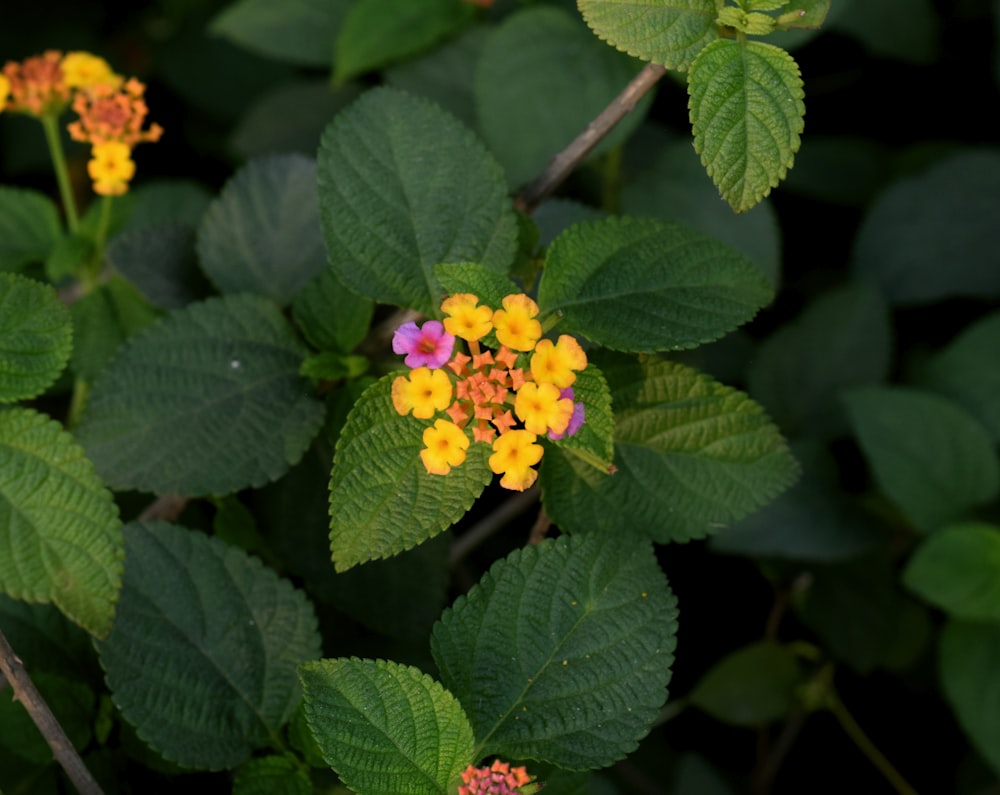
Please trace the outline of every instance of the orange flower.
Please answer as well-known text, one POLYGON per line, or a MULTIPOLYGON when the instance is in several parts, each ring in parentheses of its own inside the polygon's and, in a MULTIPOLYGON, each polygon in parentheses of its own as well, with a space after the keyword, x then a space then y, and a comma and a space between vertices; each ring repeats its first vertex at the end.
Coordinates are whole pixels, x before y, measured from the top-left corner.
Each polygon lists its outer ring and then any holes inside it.
POLYGON ((75 140, 89 142, 94 145, 110 141, 118 141, 132 148, 140 142, 156 142, 164 131, 158 124, 153 124, 146 130, 142 129, 148 109, 143 96, 146 87, 133 77, 122 85, 96 84, 80 90, 73 101, 73 110, 80 116, 79 120, 68 125, 70 136, 75 140))
POLYGON ((36 116, 60 112, 69 100, 71 89, 66 85, 61 65, 62 53, 53 49, 39 56, 31 56, 21 63, 11 61, 6 63, 3 69, 3 73, 7 81, 10 96, 8 106, 9 110, 27 113, 36 116))

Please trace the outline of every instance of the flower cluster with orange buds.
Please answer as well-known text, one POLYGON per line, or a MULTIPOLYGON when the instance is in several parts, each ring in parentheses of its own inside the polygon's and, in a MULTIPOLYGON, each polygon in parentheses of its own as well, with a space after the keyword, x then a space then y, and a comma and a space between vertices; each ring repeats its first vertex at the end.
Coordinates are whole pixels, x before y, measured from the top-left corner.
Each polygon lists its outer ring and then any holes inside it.
POLYGON ((70 105, 80 118, 68 126, 72 139, 91 144, 91 159, 87 166, 95 192, 102 195, 118 195, 127 191, 129 182, 136 171, 131 151, 138 143, 158 140, 164 131, 157 123, 143 129, 148 110, 143 95, 146 87, 134 78, 127 80, 115 73, 104 59, 87 52, 70 52, 66 54, 53 50, 18 62, 7 62, 0 77, 0 109, 41 117, 56 116, 70 105))
POLYGON ((533 777, 529 776, 525 767, 521 766, 511 768, 509 764, 496 759, 490 767, 477 768, 471 765, 460 775, 464 784, 459 786, 457 795, 530 795, 538 790, 538 785, 532 784, 533 777))
POLYGON ((440 307, 446 316, 443 322, 429 321, 418 327, 413 321, 398 328, 392 344, 396 353, 406 354, 405 364, 413 368, 409 376, 397 376, 392 385, 392 401, 397 412, 426 420, 445 413, 424 431, 421 458, 429 474, 445 475, 465 460, 469 444, 479 442, 491 444, 490 469, 501 476, 501 486, 522 492, 535 482, 543 448, 536 441, 543 434, 554 440, 575 434, 585 420, 584 405, 575 401, 572 387, 577 373, 587 367, 587 356, 573 336, 561 335, 556 342, 543 338, 538 305, 527 295, 515 294, 504 297, 498 310, 479 303, 477 295, 462 293, 447 297, 440 307), (480 340, 492 331, 500 346, 495 352, 481 348, 480 340), (455 350, 456 337, 468 343, 468 354, 455 350))

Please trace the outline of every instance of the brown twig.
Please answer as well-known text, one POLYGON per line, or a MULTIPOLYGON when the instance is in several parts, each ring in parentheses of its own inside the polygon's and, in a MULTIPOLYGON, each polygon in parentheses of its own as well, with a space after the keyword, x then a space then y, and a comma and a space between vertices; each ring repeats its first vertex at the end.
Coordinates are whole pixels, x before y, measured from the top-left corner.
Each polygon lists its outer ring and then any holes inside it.
POLYGON ((15 699, 24 706, 51 749, 55 759, 59 763, 80 795, 103 795, 103 791, 83 762, 67 735, 35 686, 23 665, 4 635, 0 631, 0 670, 13 690, 15 699))
POLYGON ((173 495, 167 495, 156 498, 137 517, 137 521, 145 521, 162 520, 172 522, 176 521, 187 505, 190 498, 173 495))
POLYGON ((551 521, 543 507, 539 512, 538 516, 529 534, 528 544, 538 544, 544 539, 551 525, 551 521))
POLYGON ((616 98, 583 130, 571 144, 553 158, 543 173, 535 180, 523 189, 515 200, 515 208, 529 214, 551 193, 558 187, 590 152, 636 105, 666 72, 664 67, 654 64, 647 64, 616 98))
POLYGON ((529 508, 540 496, 540 490, 536 487, 513 496, 503 502, 499 507, 473 526, 455 541, 450 552, 450 563, 453 567, 460 562, 476 547, 496 532, 505 524, 513 518, 529 508))

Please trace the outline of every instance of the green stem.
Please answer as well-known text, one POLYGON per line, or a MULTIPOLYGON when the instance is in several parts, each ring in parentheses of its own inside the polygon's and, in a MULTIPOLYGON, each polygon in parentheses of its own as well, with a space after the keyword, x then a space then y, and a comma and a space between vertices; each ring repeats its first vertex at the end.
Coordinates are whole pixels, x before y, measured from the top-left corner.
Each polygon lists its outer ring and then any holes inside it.
POLYGON ((89 281, 86 287, 91 288, 97 284, 101 271, 104 258, 104 251, 110 222, 112 201, 114 197, 110 195, 103 195, 101 201, 100 215, 95 239, 93 255, 86 281, 89 281))
POLYGON ((844 730, 857 746, 890 783, 899 795, 917 795, 916 791, 902 776, 874 744, 852 716, 835 691, 831 692, 828 699, 827 706, 836 718, 844 730))
POLYGON ((79 225, 79 220, 59 130, 57 116, 51 113, 40 116, 52 161, 69 230, 73 233, 77 232, 79 225))
POLYGON ((67 414, 66 423, 66 427, 71 430, 77 426, 88 395, 88 385, 82 378, 75 378, 73 385, 71 401, 67 414))
POLYGON ((620 214, 621 172, 623 146, 619 144, 611 149, 606 155, 603 161, 602 174, 602 209, 609 214, 620 214))

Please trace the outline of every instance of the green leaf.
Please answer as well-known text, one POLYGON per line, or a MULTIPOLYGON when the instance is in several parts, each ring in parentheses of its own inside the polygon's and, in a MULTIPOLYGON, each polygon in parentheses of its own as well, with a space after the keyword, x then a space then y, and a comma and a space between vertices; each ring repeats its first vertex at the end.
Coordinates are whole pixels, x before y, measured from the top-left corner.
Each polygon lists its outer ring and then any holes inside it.
MULTIPOLYGON (((212 200, 212 194, 201 183, 180 179, 161 179, 143 183, 115 201, 124 203, 123 222, 116 234, 123 234, 154 226, 175 225, 192 228, 197 226, 212 200)), ((99 203, 95 201, 93 207, 98 207, 99 203)))
POLYGON ((0 550, 0 588, 10 596, 28 602, 53 602, 66 616, 95 636, 104 637, 111 628, 122 575, 122 542, 118 512, 111 495, 98 478, 90 461, 59 423, 31 410, 16 408, 0 411, 0 550))
MULTIPOLYGON (((92 739, 91 723, 96 701, 93 690, 85 684, 75 679, 32 670, 31 679, 75 749, 81 752, 92 739)), ((5 698, 0 698, 0 748, 8 748, 20 757, 37 765, 47 765, 54 759, 52 750, 38 729, 26 707, 15 698, 8 698, 5 693, 5 698)), ((12 780, 5 777, 5 782, 12 780)))
POLYGON ((311 344, 319 350, 332 350, 346 353, 352 351, 365 337, 369 329, 374 311, 374 305, 370 299, 360 296, 344 287, 333 271, 327 268, 312 279, 296 296, 292 309, 294 320, 311 344))
POLYGON ((943 691, 962 727, 984 760, 989 763, 995 775, 1000 775, 1000 625, 993 623, 972 623, 953 620, 946 624, 940 636, 939 659, 943 691))
POLYGON ((583 402, 585 412, 584 423, 574 435, 557 440, 546 440, 546 445, 551 444, 598 468, 602 472, 608 472, 612 464, 614 453, 613 433, 614 429, 614 418, 611 395, 606 379, 596 365, 589 361, 586 369, 578 373, 572 388, 574 392, 574 403, 583 402))
POLYGON ((11 645, 32 675, 42 671, 57 674, 83 682, 100 682, 99 667, 87 633, 68 619, 53 604, 33 604, 20 601, 0 594, 0 627, 11 645))
POLYGON ((471 721, 477 742, 475 757, 494 756, 538 759, 573 771, 604 767, 630 753, 649 730, 668 691, 677 627, 676 602, 648 544, 599 533, 583 536, 565 536, 520 549, 493 565, 480 582, 443 614, 431 637, 432 651, 445 686, 458 697, 471 721))
POLYGON ((445 262, 478 262, 494 272, 507 273, 517 246, 517 225, 501 168, 478 140, 454 118, 431 103, 386 87, 369 91, 330 124, 322 137, 318 167, 318 186, 321 218, 329 259, 336 273, 347 287, 374 300, 409 307, 430 315, 437 315, 443 291, 433 273, 433 266, 445 262))
POLYGON ((45 195, 36 191, 0 186, 0 271, 16 271, 31 263, 45 261, 61 237, 61 223, 56 205, 45 195))
POLYGON ((803 677, 795 654, 790 647, 765 640, 747 646, 728 655, 701 677, 690 694, 690 701, 719 721, 739 726, 756 726, 776 721, 789 713, 796 701, 796 692, 802 683, 803 677))
POLYGON ((1000 469, 995 452, 981 425, 959 406, 943 398, 914 389, 898 387, 868 387, 850 391, 844 397, 851 424, 880 488, 918 529, 931 531, 962 517, 974 507, 994 499, 1000 489, 1000 469))
POLYGON ((185 768, 226 769, 247 760, 254 749, 281 741, 276 734, 292 715, 301 696, 295 670, 300 663, 321 656, 315 613, 303 594, 242 551, 200 533, 162 522, 131 523, 125 527, 126 567, 119 611, 111 635, 97 647, 115 703, 143 740, 164 757, 185 768))
MULTIPOLYGON (((576 18, 560 8, 537 6, 513 13, 489 35, 475 71, 475 97, 480 129, 486 142, 505 169, 510 186, 521 186, 539 175, 555 153, 562 151, 624 88, 640 69, 642 64, 604 45, 576 18)), ((650 91, 610 134, 599 141, 593 151, 596 156, 621 143, 641 122, 654 94, 650 91)))
POLYGON ((748 210, 769 194, 791 168, 804 126, 803 85, 797 64, 784 50, 761 42, 721 39, 706 46, 692 65, 689 77, 689 106, 695 146, 708 173, 726 200, 737 213, 748 210))
POLYGON ((471 293, 476 295, 482 304, 499 309, 504 297, 521 292, 520 288, 508 277, 475 263, 440 264, 434 268, 434 274, 446 292, 450 294, 461 293, 471 293))
POLYGON ((640 352, 690 348, 716 339, 749 319, 773 297, 770 285, 754 264, 727 246, 684 226, 648 219, 612 218, 578 224, 565 231, 550 247, 538 290, 538 301, 543 313, 559 312, 562 330, 579 333, 595 342, 617 350, 640 352))
POLYGON ((251 292, 266 296, 280 304, 289 303, 303 286, 327 267, 319 222, 315 186, 315 161, 298 154, 267 156, 250 161, 236 173, 207 211, 199 228, 197 246, 201 267, 222 293, 251 292))
POLYGON ((992 525, 982 524, 964 524, 948 527, 929 537, 921 544, 910 559, 903 574, 903 583, 922 598, 958 619, 1000 622, 1000 530, 992 525))
POLYGON ((422 0, 419 4, 408 0, 355 0, 350 7, 337 37, 334 61, 334 81, 342 82, 393 62, 421 52, 441 40, 455 34, 473 18, 474 12, 472 5, 462 0, 422 0))
POLYGON ((275 480, 300 458, 323 422, 323 409, 297 371, 306 351, 276 307, 260 297, 246 295, 207 300, 174 313, 131 339, 95 383, 78 427, 78 437, 106 481, 115 488, 133 488, 161 494, 203 495, 223 494, 275 480))
POLYGON ((769 411, 783 430, 791 435, 839 434, 845 429, 843 409, 838 399, 841 390, 884 381, 889 374, 892 332, 887 308, 880 295, 866 285, 849 284, 825 293, 793 321, 782 326, 757 349, 747 373, 749 393, 769 411))
POLYGON ((290 0, 277 5, 270 0, 238 0, 229 5, 211 21, 209 30, 257 53, 286 62, 311 66, 329 66, 333 53, 333 42, 350 5, 342 0, 290 0))
POLYGON ((578 0, 578 6, 586 22, 600 38, 615 47, 643 60, 659 64, 671 69, 685 71, 705 45, 719 38, 715 22, 721 2, 717 0, 578 0))
POLYGON ((143 226, 116 236, 106 249, 105 256, 109 265, 131 283, 151 304, 166 310, 178 309, 207 296, 212 289, 198 267, 195 248, 195 231, 193 227, 179 224, 158 224, 143 226))
POLYGON ((791 0, 778 6, 782 11, 781 17, 789 21, 782 26, 789 29, 807 29, 820 27, 825 21, 831 6, 831 0, 791 0))
POLYGON ((969 150, 946 157, 919 174, 900 179, 880 195, 865 217, 855 239, 851 266, 856 277, 872 283, 894 304, 921 304, 957 296, 979 299, 1000 297, 1000 230, 987 204, 1000 192, 1000 153, 989 150, 969 150))
POLYGON ((325 759, 348 787, 362 795, 446 795, 457 782, 460 774, 473 759, 473 732, 458 700, 438 683, 414 667, 384 661, 352 659, 326 659, 300 666, 306 718, 325 759))
POLYGON ((486 461, 492 449, 483 443, 470 443, 465 462, 445 476, 428 474, 420 457, 423 430, 433 422, 399 415, 394 408, 391 396, 391 384, 400 373, 385 375, 363 394, 352 410, 338 440, 330 483, 331 551, 338 572, 369 560, 388 557, 413 547, 445 530, 464 515, 493 477, 486 461))
POLYGON ((314 791, 309 777, 297 760, 282 756, 267 756, 252 759, 238 769, 233 782, 232 795, 311 795, 314 791))
POLYGON ((871 204, 875 196, 892 175, 893 151, 889 145, 872 139, 848 135, 808 135, 802 143, 802 148, 796 156, 795 167, 788 174, 782 190, 833 204, 864 208, 871 204))
POLYGON ((776 427, 757 404, 745 395, 683 365, 647 357, 593 356, 609 383, 615 415, 615 474, 608 476, 556 449, 543 457, 541 481, 545 508, 555 523, 570 530, 605 533, 615 537, 638 534, 662 543, 707 537, 772 499, 794 482, 798 469, 776 427))
POLYGON ((14 274, 0 273, 0 404, 33 398, 43 392, 56 380, 68 361, 72 345, 72 326, 69 313, 50 286, 14 274))
POLYGON ((962 406, 986 427, 993 441, 1000 441, 1000 366, 996 351, 1000 349, 1000 312, 995 312, 969 326, 943 350, 923 362, 916 370, 915 379, 917 384, 953 400, 962 406))

